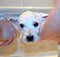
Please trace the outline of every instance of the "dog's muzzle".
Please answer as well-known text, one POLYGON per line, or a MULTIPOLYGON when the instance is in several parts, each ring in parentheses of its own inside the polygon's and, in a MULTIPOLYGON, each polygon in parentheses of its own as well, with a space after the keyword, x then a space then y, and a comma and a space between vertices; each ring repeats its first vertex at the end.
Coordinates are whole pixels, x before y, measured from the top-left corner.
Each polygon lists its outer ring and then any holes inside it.
POLYGON ((29 35, 26 37, 28 43, 29 42, 33 42, 34 40, 34 36, 33 35, 29 35))

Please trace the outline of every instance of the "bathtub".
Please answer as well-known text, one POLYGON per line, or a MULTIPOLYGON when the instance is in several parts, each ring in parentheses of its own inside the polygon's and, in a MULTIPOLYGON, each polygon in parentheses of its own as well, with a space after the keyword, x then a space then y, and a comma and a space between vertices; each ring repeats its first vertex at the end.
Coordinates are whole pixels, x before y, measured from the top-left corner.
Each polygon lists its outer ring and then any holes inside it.
MULTIPOLYGON (((51 8, 47 7, 45 9, 44 7, 35 7, 33 8, 33 7, 20 7, 18 8, 18 7, 17 8, 12 8, 10 7, 10 8, 5 7, 5 8, 0 8, 0 20, 3 19, 4 16, 8 16, 8 19, 10 17, 16 20, 18 19, 19 15, 21 15, 21 13, 23 13, 25 11, 29 10, 29 11, 39 12, 39 13, 49 13, 52 7, 51 8)), ((26 54, 23 54, 23 52, 21 52, 21 49, 19 48, 19 43, 20 43, 19 40, 17 38, 18 44, 17 43, 18 47, 16 51, 6 57, 58 57, 58 53, 57 50, 49 51, 46 52, 44 51, 44 52, 41 52, 35 55, 27 56, 26 54)), ((3 55, 0 55, 0 56, 3 56, 3 55)), ((4 57, 5 57, 5 56, 4 57)))

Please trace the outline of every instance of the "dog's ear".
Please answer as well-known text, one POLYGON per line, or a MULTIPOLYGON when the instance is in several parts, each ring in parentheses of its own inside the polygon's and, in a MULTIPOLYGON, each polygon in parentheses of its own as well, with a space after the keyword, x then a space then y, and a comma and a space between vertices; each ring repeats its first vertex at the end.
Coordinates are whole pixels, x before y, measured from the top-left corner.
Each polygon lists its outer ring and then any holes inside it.
POLYGON ((41 13, 35 12, 35 14, 39 17, 43 18, 47 18, 48 16, 49 15, 45 13, 41 13))
POLYGON ((17 28, 18 30, 18 20, 12 19, 8 20, 12 23, 16 30, 17 28))
POLYGON ((39 13, 35 12, 36 15, 42 17, 40 18, 45 18, 45 20, 48 16, 48 14, 44 13, 39 13))
POLYGON ((44 16, 41 18, 45 18, 44 19, 42 23, 43 26, 45 19, 49 16, 44 16))
POLYGON ((45 15, 44 15, 41 17, 46 19, 48 16, 47 14, 45 15))
POLYGON ((8 20, 11 21, 13 23, 16 21, 13 19, 8 20))
POLYGON ((42 25, 44 24, 45 19, 47 19, 48 15, 49 14, 41 13, 40 12, 40 16, 43 18, 42 25))
POLYGON ((43 26, 45 20, 48 16, 48 14, 43 13, 39 13, 35 12, 35 14, 37 17, 37 19, 38 17, 41 22, 43 26))

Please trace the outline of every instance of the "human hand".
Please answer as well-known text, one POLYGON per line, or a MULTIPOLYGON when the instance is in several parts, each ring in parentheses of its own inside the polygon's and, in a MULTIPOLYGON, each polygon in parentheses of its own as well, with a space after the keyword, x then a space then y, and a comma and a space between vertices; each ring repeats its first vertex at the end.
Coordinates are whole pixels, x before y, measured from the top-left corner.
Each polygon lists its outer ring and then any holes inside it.
POLYGON ((14 41, 17 36, 16 35, 16 31, 12 24, 8 21, 6 20, 1 20, 0 23, 0 46, 6 46, 10 44, 14 41))

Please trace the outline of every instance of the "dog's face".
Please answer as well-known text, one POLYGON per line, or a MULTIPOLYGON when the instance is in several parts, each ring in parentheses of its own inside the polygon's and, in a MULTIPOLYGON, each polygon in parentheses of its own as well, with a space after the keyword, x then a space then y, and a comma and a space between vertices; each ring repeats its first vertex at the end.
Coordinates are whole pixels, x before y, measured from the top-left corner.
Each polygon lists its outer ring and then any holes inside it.
POLYGON ((20 16, 18 20, 19 24, 19 29, 22 35, 22 40, 25 42, 33 42, 39 40, 40 37, 39 32, 41 28, 44 21, 44 18, 43 18, 38 14, 34 12, 26 11, 28 12, 25 12, 21 15, 20 16))

